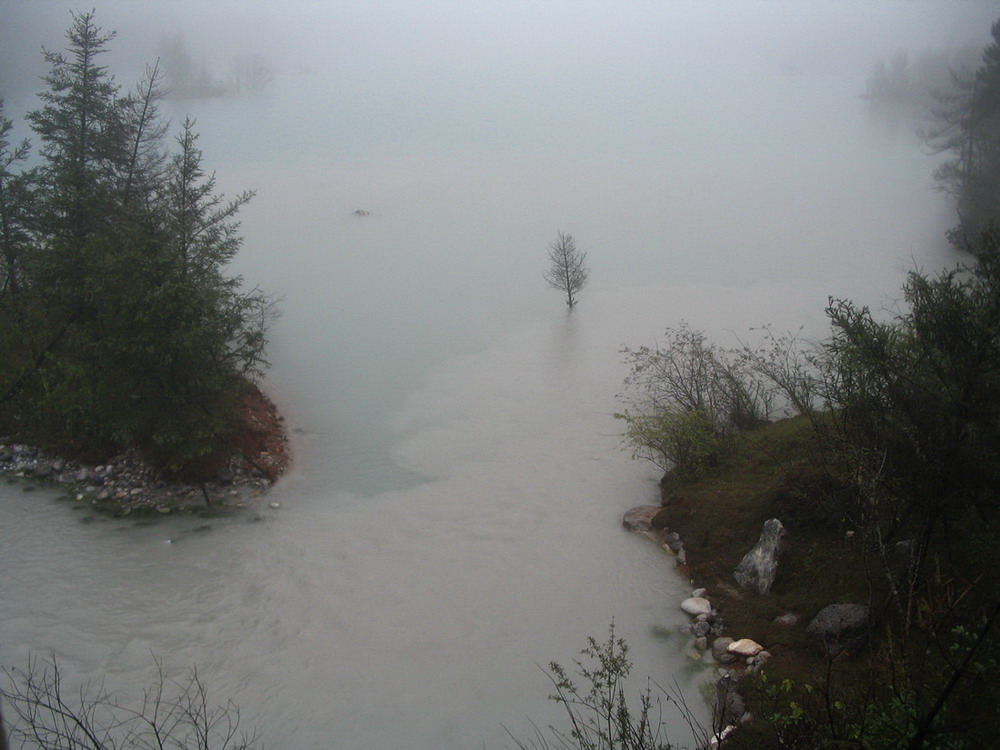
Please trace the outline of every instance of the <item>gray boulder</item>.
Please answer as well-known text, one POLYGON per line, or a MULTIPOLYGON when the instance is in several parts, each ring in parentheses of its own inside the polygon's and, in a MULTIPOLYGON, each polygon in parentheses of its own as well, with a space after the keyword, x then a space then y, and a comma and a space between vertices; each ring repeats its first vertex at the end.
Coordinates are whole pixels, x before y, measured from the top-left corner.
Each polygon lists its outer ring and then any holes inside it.
POLYGON ((662 508, 658 506, 645 505, 632 508, 625 513, 622 522, 624 527, 629 531, 642 532, 649 531, 652 527, 652 520, 662 508))
POLYGON ((717 637, 712 644, 712 654, 715 661, 721 664, 729 664, 737 661, 740 657, 728 651, 728 646, 733 643, 733 639, 729 637, 717 637))
POLYGON ((815 640, 824 654, 831 658, 856 655, 866 643, 870 630, 870 614, 867 606, 849 603, 830 604, 819 611, 806 628, 806 634, 815 640))
POLYGON ((744 557, 734 571, 734 577, 741 588, 753 590, 760 594, 768 594, 775 579, 783 538, 787 534, 779 519, 770 519, 764 523, 761 535, 757 543, 744 557))

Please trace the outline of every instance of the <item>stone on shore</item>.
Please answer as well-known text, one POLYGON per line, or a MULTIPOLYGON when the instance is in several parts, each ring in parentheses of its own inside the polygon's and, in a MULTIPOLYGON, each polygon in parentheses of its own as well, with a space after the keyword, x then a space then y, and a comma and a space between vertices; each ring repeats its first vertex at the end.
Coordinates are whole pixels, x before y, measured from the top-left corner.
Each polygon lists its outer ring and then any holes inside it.
POLYGON ((707 616, 711 613, 711 604, 707 599, 700 597, 692 597, 685 600, 681 604, 681 609, 686 613, 693 616, 697 616, 703 614, 707 616))
POLYGON ((728 653, 743 657, 750 657, 755 656, 763 650, 763 646, 751 639, 743 638, 730 643, 727 647, 728 653))
POLYGON ((652 526, 652 520, 662 508, 658 506, 645 505, 635 507, 629 510, 625 513, 622 521, 623 525, 627 530, 637 532, 643 532, 651 530, 652 526))
POLYGON ((867 606, 851 603, 830 604, 820 610, 806 628, 806 634, 816 641, 825 656, 832 658, 856 655, 866 643, 870 629, 870 614, 867 606))
POLYGON ((734 577, 741 588, 753 590, 762 595, 769 593, 775 578, 782 545, 782 538, 787 534, 779 519, 772 518, 765 522, 758 542, 744 557, 734 571, 734 577))
POLYGON ((738 660, 738 656, 728 651, 728 647, 733 643, 733 639, 727 636, 722 637, 717 637, 712 644, 712 654, 715 661, 721 664, 729 664, 738 660))

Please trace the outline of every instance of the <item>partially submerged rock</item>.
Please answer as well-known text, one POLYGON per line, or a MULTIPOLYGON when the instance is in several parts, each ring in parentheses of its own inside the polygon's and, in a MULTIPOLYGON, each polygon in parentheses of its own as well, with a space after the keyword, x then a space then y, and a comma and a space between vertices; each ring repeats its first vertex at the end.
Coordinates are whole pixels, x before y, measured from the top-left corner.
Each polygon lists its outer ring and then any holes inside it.
POLYGON ((787 534, 784 527, 777 518, 765 521, 759 541, 744 557, 734 570, 734 577, 741 588, 750 589, 762 595, 769 593, 775 579, 782 546, 782 539, 787 534))
POLYGON ((710 615, 712 610, 710 601, 702 597, 692 597, 685 600, 681 603, 681 609, 686 613, 693 616, 704 615, 710 615))
POLYGON ((622 520, 623 525, 627 530, 637 532, 646 532, 652 530, 652 520, 661 510, 660 506, 644 505, 632 508, 625 513, 622 520))

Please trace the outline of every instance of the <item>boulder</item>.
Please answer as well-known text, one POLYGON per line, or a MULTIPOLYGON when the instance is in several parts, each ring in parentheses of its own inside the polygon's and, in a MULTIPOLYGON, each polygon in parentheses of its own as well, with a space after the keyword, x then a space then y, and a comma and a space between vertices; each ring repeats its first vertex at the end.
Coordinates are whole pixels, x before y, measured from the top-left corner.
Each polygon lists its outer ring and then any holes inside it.
POLYGON ((652 527, 652 518, 662 509, 658 506, 645 505, 632 508, 624 514, 622 522, 624 527, 629 531, 642 532, 649 531, 652 527))
POLYGON ((855 655, 862 649, 867 640, 870 629, 870 614, 867 606, 850 603, 830 604, 819 611, 806 628, 806 634, 815 640, 824 654, 831 658, 855 655))
POLYGON ((752 657, 763 651, 763 646, 751 639, 743 638, 728 644, 727 649, 728 653, 743 657, 752 657))
POLYGON ((711 613, 711 604, 707 599, 700 597, 692 597, 685 600, 681 603, 681 609, 686 613, 693 616, 703 614, 707 615, 711 613))
POLYGON ((711 631, 711 627, 707 620, 696 621, 692 626, 691 631, 696 637, 707 636, 711 631))
POLYGON ((746 711, 746 704, 737 689, 735 680, 728 676, 720 679, 716 682, 716 698, 713 712, 715 719, 713 723, 717 726, 722 726, 739 721, 746 711))
POLYGON ((717 637, 712 644, 712 654, 715 661, 721 664, 728 664, 736 661, 738 657, 728 651, 728 646, 733 643, 733 639, 729 637, 717 637))
POLYGON ((734 577, 741 588, 751 589, 760 594, 768 594, 775 579, 782 543, 782 538, 787 534, 779 519, 770 519, 764 523, 762 532, 757 543, 744 557, 734 571, 734 577))

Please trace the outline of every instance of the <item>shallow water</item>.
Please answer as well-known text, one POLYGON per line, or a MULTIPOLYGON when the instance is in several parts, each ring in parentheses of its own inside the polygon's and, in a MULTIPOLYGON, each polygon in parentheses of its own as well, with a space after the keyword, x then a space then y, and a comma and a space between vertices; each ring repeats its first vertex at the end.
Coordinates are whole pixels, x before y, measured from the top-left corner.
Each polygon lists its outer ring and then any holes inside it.
MULTIPOLYGON (((846 34, 824 45, 788 44, 752 4, 731 6, 735 16, 699 16, 703 3, 672 11, 594 4, 576 20, 576 39, 557 34, 565 18, 553 10, 528 19, 487 4, 477 16, 445 3, 419 19, 397 4, 366 15, 361 5, 344 5, 332 18, 303 3, 300 16, 267 19, 279 39, 304 39, 298 55, 285 51, 274 88, 250 98, 169 104, 174 121, 193 109, 207 159, 227 193, 253 187, 259 194, 242 215, 245 246, 236 270, 282 298, 266 385, 289 420, 297 463, 264 504, 227 520, 165 519, 146 525, 95 518, 41 490, 0 483, 0 544, 4 581, 0 620, 0 662, 22 667, 29 653, 55 652, 72 680, 106 676, 108 686, 133 694, 152 676, 152 653, 176 671, 195 663, 217 697, 234 699, 271 748, 504 747, 506 726, 520 736, 554 718, 540 664, 569 660, 612 621, 632 646, 639 676, 679 682, 694 694, 711 672, 686 660, 677 602, 690 589, 659 550, 619 528, 625 509, 657 500, 656 470, 631 460, 619 447, 615 396, 625 372, 618 348, 654 343, 665 327, 685 319, 727 345, 762 323, 821 337, 828 294, 891 306, 906 270, 953 262, 940 239, 951 215, 930 179, 936 160, 922 153, 909 125, 891 127, 870 116, 861 100, 866 53, 879 54, 864 7, 842 17, 821 3, 790 19, 798 34, 836 19, 846 34), (542 280, 545 247, 561 228, 590 253, 591 281, 571 315, 542 280), (740 21, 757 23, 758 38, 745 38, 740 21)), ((151 35, 122 5, 98 3, 106 24, 151 35)), ((209 36, 219 14, 209 15, 189 33, 209 36)), ((943 4, 910 4, 920 11, 947 15, 943 4)), ((929 31, 911 14, 901 28, 929 31)))

